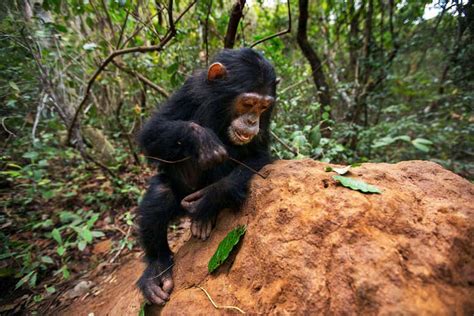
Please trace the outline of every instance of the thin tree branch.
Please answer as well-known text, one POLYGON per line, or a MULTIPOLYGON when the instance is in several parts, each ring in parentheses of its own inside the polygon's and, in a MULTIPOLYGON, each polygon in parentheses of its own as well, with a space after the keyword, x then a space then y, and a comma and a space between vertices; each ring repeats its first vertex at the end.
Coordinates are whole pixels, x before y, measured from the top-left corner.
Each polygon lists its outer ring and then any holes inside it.
POLYGON ((3 117, 1 121, 1 124, 3 128, 9 135, 10 136, 18 137, 17 136, 17 135, 8 129, 6 125, 5 126, 5 122, 8 117, 3 117))
POLYGON ((119 56, 135 52, 142 53, 157 51, 161 51, 165 46, 176 34, 175 24, 179 22, 186 12, 188 12, 197 1, 198 0, 193 0, 179 16, 176 20, 173 20, 172 8, 173 4, 173 0, 169 0, 168 13, 170 26, 164 38, 159 44, 150 46, 143 46, 127 48, 113 51, 101 64, 89 80, 82 100, 77 108, 68 130, 67 142, 69 142, 72 135, 72 131, 76 125, 76 122, 89 96, 92 86, 99 75, 113 59, 119 56))
POLYGON ((136 165, 139 166, 141 165, 140 160, 137 154, 134 149, 133 143, 129 133, 125 130, 125 126, 122 123, 120 118, 121 114, 121 110, 123 106, 124 103, 122 93, 121 94, 121 100, 118 105, 115 113, 115 117, 118 125, 122 132, 126 138, 128 145, 134 159, 136 165))
POLYGON ((258 40, 249 46, 252 48, 257 45, 261 43, 276 37, 281 36, 288 33, 291 33, 292 25, 291 9, 290 4, 290 0, 287 0, 288 20, 288 27, 287 29, 271 35, 258 40))
POLYGON ((109 26, 111 32, 111 36, 113 40, 113 38, 115 33, 112 21, 110 15, 108 11, 108 9, 104 1, 105 0, 100 0, 104 11, 105 11, 106 16, 106 20, 109 26))
POLYGON ((121 70, 130 75, 137 78, 139 80, 145 84, 149 86, 166 98, 170 97, 170 93, 160 86, 151 81, 151 80, 140 73, 138 72, 125 67, 125 65, 124 65, 119 62, 114 60, 112 63, 121 70))
POLYGON ((206 67, 208 66, 209 62, 209 42, 208 44, 209 19, 211 12, 212 4, 213 0, 209 0, 208 9, 205 21, 204 30, 205 51, 206 57, 206 67))
POLYGON ((129 12, 127 9, 125 19, 123 24, 120 30, 119 38, 118 38, 117 42, 116 47, 115 49, 119 49, 119 47, 120 47, 124 32, 125 31, 129 16, 129 12))
POLYGON ((121 46, 121 48, 124 48, 130 40, 138 34, 143 28, 147 27, 149 23, 153 20, 153 18, 157 16, 160 12, 157 13, 149 17, 147 21, 137 26, 136 27, 132 34, 126 38, 124 42, 121 46))
POLYGON ((272 131, 270 131, 271 135, 281 144, 288 150, 296 156, 298 156, 298 150, 295 149, 291 147, 285 142, 281 139, 272 131))

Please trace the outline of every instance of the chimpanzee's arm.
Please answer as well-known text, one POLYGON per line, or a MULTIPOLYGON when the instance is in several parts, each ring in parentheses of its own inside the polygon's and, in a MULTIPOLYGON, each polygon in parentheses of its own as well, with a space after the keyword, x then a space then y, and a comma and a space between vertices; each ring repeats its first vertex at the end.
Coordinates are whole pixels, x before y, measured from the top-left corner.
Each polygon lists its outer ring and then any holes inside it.
POLYGON ((141 131, 139 137, 139 141, 147 156, 169 160, 177 160, 190 156, 198 161, 201 167, 206 168, 221 162, 226 158, 227 154, 224 147, 219 139, 211 129, 205 128, 192 121, 193 114, 200 105, 193 102, 193 99, 184 92, 180 91, 168 100, 159 111, 154 114, 147 122, 141 131))
POLYGON ((182 158, 189 154, 193 145, 191 128, 189 121, 177 120, 168 119, 159 113, 157 113, 147 122, 141 131, 139 138, 140 144, 148 156, 169 160, 181 159, 182 158))
MULTIPOLYGON (((186 197, 180 204, 190 212, 192 217, 198 220, 207 220, 216 215, 219 210, 226 208, 239 209, 247 196, 249 186, 249 182, 254 173, 243 166, 237 166, 229 175, 209 186, 186 197)), ((242 161, 248 166, 256 170, 260 170, 265 165, 271 163, 271 159, 267 151, 262 151, 257 153, 250 159, 242 161)))

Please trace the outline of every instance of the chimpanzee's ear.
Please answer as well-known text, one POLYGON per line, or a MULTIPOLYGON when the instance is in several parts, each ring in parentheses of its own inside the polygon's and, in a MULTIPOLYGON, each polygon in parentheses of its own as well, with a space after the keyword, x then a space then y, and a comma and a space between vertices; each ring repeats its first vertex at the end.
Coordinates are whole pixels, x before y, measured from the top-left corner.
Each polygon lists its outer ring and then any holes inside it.
POLYGON ((218 62, 215 62, 209 66, 208 71, 207 79, 210 81, 212 81, 218 79, 225 78, 227 74, 227 71, 224 65, 218 62))

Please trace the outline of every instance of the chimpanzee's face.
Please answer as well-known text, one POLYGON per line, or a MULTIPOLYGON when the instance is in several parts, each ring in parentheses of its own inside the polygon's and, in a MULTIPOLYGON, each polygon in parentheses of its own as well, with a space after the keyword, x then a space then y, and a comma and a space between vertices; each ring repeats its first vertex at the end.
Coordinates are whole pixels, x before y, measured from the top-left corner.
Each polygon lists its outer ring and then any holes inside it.
POLYGON ((260 115, 268 109, 274 102, 274 98, 271 96, 254 93, 243 93, 237 97, 233 106, 234 112, 234 116, 228 129, 228 134, 231 141, 237 145, 244 145, 250 142, 259 132, 260 115))
MULTIPOLYGON (((244 145, 249 143, 259 133, 260 127, 260 116, 274 104, 275 98, 270 95, 264 95, 253 92, 245 92, 237 96, 232 103, 230 111, 232 115, 230 124, 228 128, 228 135, 231 142, 236 145, 244 145)), ((218 80, 227 77, 227 71, 225 66, 217 62, 210 65, 208 72, 208 81, 218 80)))

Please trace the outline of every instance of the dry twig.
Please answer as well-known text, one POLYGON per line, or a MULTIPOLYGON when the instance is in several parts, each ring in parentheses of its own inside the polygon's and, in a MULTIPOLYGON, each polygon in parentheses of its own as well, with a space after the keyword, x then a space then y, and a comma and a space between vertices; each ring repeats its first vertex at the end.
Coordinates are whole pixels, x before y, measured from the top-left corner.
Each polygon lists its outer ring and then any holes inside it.
MULTIPOLYGON (((159 158, 151 156, 144 156, 147 158, 159 161, 160 162, 170 164, 174 164, 186 161, 190 159, 191 159, 190 155, 181 159, 172 161, 159 158)), ((266 176, 262 174, 258 171, 254 169, 246 164, 236 159, 229 156, 228 159, 242 166, 252 172, 258 175, 264 179, 266 179, 266 176)))
POLYGON ((202 287, 201 286, 197 286, 197 288, 201 289, 206 295, 207 297, 215 308, 218 309, 232 309, 237 311, 241 313, 241 314, 245 314, 245 312, 241 309, 240 308, 235 306, 227 305, 220 306, 216 304, 208 292, 202 287))

